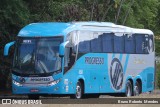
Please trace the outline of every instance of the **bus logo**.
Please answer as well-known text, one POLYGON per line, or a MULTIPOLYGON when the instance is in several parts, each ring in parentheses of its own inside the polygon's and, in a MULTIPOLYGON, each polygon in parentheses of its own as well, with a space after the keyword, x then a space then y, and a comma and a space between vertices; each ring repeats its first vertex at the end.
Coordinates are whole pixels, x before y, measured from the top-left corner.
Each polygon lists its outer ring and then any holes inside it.
POLYGON ((120 59, 114 58, 111 63, 110 70, 110 75, 111 83, 114 89, 118 90, 121 89, 123 80, 123 70, 122 65, 119 60, 120 59))
POLYGON ((25 83, 25 79, 23 78, 21 78, 19 79, 21 83, 25 83))

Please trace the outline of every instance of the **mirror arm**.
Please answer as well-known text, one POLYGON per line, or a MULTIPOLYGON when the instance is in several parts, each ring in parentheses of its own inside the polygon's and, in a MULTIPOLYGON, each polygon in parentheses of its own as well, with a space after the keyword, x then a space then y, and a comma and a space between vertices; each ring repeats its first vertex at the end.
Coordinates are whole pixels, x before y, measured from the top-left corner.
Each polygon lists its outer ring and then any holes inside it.
POLYGON ((4 56, 7 56, 9 52, 10 47, 15 44, 15 41, 12 42, 8 43, 7 43, 4 48, 4 56))
POLYGON ((65 47, 69 42, 70 41, 67 41, 65 42, 60 45, 60 48, 59 51, 60 49, 59 56, 62 57, 64 56, 65 47))

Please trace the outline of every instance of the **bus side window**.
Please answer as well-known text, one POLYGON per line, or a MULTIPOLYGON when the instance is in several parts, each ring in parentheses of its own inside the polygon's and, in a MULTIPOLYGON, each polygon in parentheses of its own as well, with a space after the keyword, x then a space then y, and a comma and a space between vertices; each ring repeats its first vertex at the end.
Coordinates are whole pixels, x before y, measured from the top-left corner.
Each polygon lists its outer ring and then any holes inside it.
POLYGON ((91 52, 102 52, 102 46, 100 45, 102 45, 100 36, 99 35, 95 33, 95 35, 98 37, 95 37, 95 38, 91 40, 91 52))
POLYGON ((125 53, 134 54, 135 52, 135 36, 129 35, 125 35, 125 53))
POLYGON ((90 51, 90 41, 88 40, 83 41, 79 42, 79 48, 78 52, 81 53, 89 53, 90 51))
POLYGON ((65 67, 64 72, 66 72, 74 65, 75 59, 76 54, 74 53, 72 48, 71 47, 67 47, 66 49, 65 58, 65 65, 64 69, 65 67))
POLYGON ((116 36, 115 34, 114 39, 114 52, 117 53, 124 53, 124 36, 116 36))
POLYGON ((69 57, 69 48, 67 46, 65 49, 64 62, 64 71, 66 72, 68 69, 69 57))
POLYGON ((145 35, 143 34, 135 34, 136 46, 136 53, 139 54, 147 54, 146 50, 147 46, 146 48, 147 45, 146 44, 145 35))
POLYGON ((106 52, 105 53, 107 52, 112 53, 113 51, 113 38, 114 34, 112 33, 105 33, 101 35, 100 35, 102 43, 102 52, 106 52))
POLYGON ((73 66, 73 65, 75 61, 76 54, 74 53, 72 48, 70 48, 69 57, 69 65, 68 63, 69 69, 73 66))
POLYGON ((91 52, 91 48, 90 50, 91 46, 91 44, 92 34, 93 36, 92 32, 88 31, 81 31, 79 35, 79 39, 78 50, 78 55, 80 52, 80 54, 84 53, 82 54, 87 53, 91 52))

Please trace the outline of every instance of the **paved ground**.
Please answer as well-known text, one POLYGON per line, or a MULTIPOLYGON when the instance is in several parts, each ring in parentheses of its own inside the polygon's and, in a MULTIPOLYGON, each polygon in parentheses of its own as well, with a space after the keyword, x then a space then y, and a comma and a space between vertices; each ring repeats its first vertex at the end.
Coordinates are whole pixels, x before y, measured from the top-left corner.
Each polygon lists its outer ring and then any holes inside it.
MULTIPOLYGON (((46 102, 50 100, 51 98, 53 103, 51 105, 47 103, 48 104, 38 105, 38 107, 69 107, 71 106, 74 107, 105 107, 109 106, 107 107, 134 107, 132 106, 137 107, 139 106, 144 107, 160 107, 160 94, 160 90, 155 90, 154 92, 150 93, 144 93, 139 96, 134 96, 130 98, 119 97, 107 95, 101 95, 100 98, 92 98, 80 100, 69 99, 69 97, 40 97, 40 101, 41 99, 43 102, 46 102), (110 102, 112 102, 116 101, 120 99, 125 100, 131 99, 132 100, 137 99, 138 97, 138 101, 140 98, 145 99, 152 98, 156 100, 158 99, 159 103, 159 104, 110 104, 110 102), (109 104, 107 102, 107 106, 106 104, 105 101, 106 103, 108 100, 109 104)), ((22 99, 27 99, 27 96, 17 95, 12 95, 10 92, 6 91, 0 91, 0 99, 2 98, 6 98, 6 99, 10 98, 13 99, 11 98, 15 99, 13 98, 22 99)), ((29 105, 31 107, 35 107, 35 105, 29 105)), ((16 105, 16 107, 22 106, 20 105, 16 105)), ((4 105, 7 106, 9 107, 9 105, 4 105)), ((24 105, 27 107, 28 105, 24 105)))
MULTIPOLYGON (((160 90, 155 90, 154 92, 150 93, 145 93, 139 95, 141 96, 132 96, 132 98, 160 98, 160 90)), ((0 94, 0 98, 27 98, 27 96, 21 95, 14 95, 9 91, 4 90, 2 91, 1 89, 0 94)), ((112 95, 101 95, 100 98, 125 98, 123 97, 116 96, 112 95)), ((62 98, 70 98, 68 97, 40 97, 42 98, 46 98, 46 99, 50 98, 54 98, 56 99, 59 98, 57 99, 62 98)))

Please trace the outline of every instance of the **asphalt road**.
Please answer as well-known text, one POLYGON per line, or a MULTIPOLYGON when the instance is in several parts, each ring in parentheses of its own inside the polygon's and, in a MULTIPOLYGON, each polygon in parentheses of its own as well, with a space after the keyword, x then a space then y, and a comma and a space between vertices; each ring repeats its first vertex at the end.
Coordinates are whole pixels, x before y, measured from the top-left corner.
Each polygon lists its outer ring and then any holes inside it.
MULTIPOLYGON (((138 97, 143 98, 160 98, 160 90, 155 90, 151 93, 147 92, 148 93, 143 93, 138 96, 133 96, 131 97, 138 98, 136 97, 140 98, 138 97)), ((9 91, 4 90, 0 90, 0 98, 15 98, 13 97, 18 98, 27 98, 27 96, 23 95, 14 95, 9 91)), ((117 96, 113 94, 114 95, 102 95, 98 98, 116 98, 114 97, 118 98, 116 97, 120 98, 122 97, 117 96)), ((40 97, 43 98, 70 98, 68 97, 55 97, 51 96, 53 97, 40 97)))
MULTIPOLYGON (((101 95, 100 98, 92 98, 79 100, 73 99, 69 99, 69 97, 42 97, 38 100, 42 100, 41 103, 43 104, 36 104, 38 105, 32 104, 26 105, 18 104, 14 105, 16 104, 9 105, 11 104, 1 105, 2 103, 0 99, 0 107, 2 106, 9 107, 43 107, 160 107, 160 92, 159 90, 149 94, 151 93, 146 93, 142 94, 139 96, 128 98, 124 98, 112 96, 106 95, 101 95), (155 103, 145 103, 143 102, 147 100, 150 101, 155 101, 155 103), (125 102, 130 101, 129 100, 133 102, 131 103, 123 103, 125 102), (122 103, 118 103, 119 99, 121 102, 122 103), (139 101, 137 102, 138 103, 134 103, 134 101, 139 101), (143 103, 139 103, 140 100, 143 103), (156 103, 158 100, 158 104, 156 103)), ((27 96, 19 96, 9 95, 11 96, 5 95, 6 96, 1 95, 0 97, 2 98, 6 98, 6 99, 10 98, 14 98, 15 97, 19 99, 23 100, 27 98, 27 96)), ((17 100, 16 98, 15 100, 17 100)))
MULTIPOLYGON (((150 93, 144 93, 139 95, 141 96, 133 96, 129 98, 116 96, 112 95, 102 95, 98 98, 91 98, 76 100, 78 99, 70 99, 70 97, 43 97, 41 96, 39 100, 41 100, 41 103, 44 104, 127 104, 131 103, 136 104, 160 104, 160 90, 155 90, 154 92, 150 93), (149 101, 150 102, 145 102, 145 101, 149 101)), ((13 95, 9 92, 4 92, 6 91, 2 92, 2 90, 0 94, 0 99, 10 99, 17 101, 20 100, 28 100, 28 97, 24 95, 13 95)), ((2 103, 1 100, 0 101, 0 103, 2 103)))

